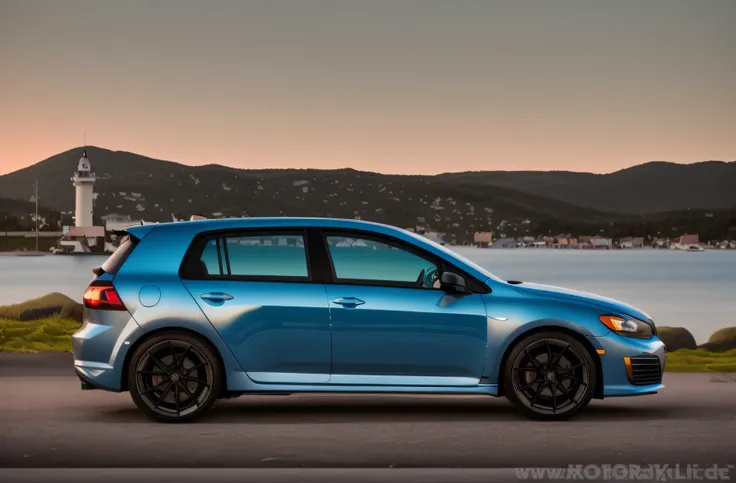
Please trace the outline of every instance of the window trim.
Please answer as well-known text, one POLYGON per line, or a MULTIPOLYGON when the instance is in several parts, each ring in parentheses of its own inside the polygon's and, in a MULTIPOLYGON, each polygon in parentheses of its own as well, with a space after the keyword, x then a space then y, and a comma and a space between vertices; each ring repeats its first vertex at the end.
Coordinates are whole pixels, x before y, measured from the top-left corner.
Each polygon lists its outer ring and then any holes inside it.
POLYGON ((203 232, 196 235, 187 250, 179 269, 179 277, 183 280, 235 281, 279 282, 314 283, 312 274, 313 270, 307 229, 303 227, 259 227, 250 229, 232 229, 203 232), (230 262, 226 238, 265 236, 277 236, 279 235, 292 235, 301 236, 304 244, 304 251, 307 275, 303 276, 255 275, 239 275, 231 273, 230 262), (199 262, 207 243, 213 239, 216 240, 218 259, 221 274, 200 274, 194 273, 193 264, 199 262))
POLYGON ((439 277, 446 271, 456 273, 465 277, 469 283, 466 284, 471 293, 490 293, 490 289, 486 285, 441 257, 431 253, 409 242, 392 236, 370 231, 357 229, 329 228, 319 228, 324 251, 327 258, 325 262, 329 264, 331 279, 322 283, 329 284, 372 286, 380 286, 394 288, 407 288, 412 289, 442 291, 442 288, 426 287, 420 287, 411 282, 356 279, 341 279, 337 276, 327 240, 327 236, 342 236, 372 240, 401 249, 436 265, 439 271, 439 277), (482 288, 483 290, 474 290, 474 288, 482 288))

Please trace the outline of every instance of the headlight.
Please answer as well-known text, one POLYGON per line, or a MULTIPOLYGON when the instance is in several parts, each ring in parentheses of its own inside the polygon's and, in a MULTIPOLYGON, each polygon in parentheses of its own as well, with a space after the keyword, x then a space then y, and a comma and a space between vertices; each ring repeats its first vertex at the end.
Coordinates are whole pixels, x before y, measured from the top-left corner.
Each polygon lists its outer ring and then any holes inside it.
POLYGON ((648 323, 640 321, 634 318, 610 315, 602 315, 598 319, 610 329, 620 335, 631 337, 648 339, 653 336, 653 329, 648 323))

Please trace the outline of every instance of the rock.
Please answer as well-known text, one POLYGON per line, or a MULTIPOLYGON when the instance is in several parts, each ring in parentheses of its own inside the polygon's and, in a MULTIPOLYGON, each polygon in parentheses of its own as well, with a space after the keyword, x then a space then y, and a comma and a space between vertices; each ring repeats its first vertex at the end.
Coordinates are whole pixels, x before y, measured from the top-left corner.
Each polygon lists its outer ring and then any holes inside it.
POLYGON ((672 352, 681 349, 696 349, 697 345, 693 336, 687 329, 680 327, 671 327, 663 326, 661 327, 657 327, 657 335, 664 343, 668 352, 672 352))
POLYGON ((736 327, 730 327, 721 329, 712 334, 707 343, 703 344, 698 347, 714 352, 725 352, 736 348, 736 327))
POLYGON ((54 316, 58 315, 62 310, 62 306, 57 306, 55 307, 46 307, 29 309, 25 310, 18 315, 18 320, 23 321, 28 321, 37 320, 54 316))

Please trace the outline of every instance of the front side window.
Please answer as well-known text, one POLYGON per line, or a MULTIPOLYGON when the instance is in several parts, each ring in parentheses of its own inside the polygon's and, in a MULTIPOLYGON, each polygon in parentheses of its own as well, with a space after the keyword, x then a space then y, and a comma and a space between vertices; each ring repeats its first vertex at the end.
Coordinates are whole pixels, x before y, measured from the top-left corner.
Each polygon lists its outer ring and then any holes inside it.
POLYGON ((396 246, 383 242, 366 238, 336 235, 328 235, 326 238, 329 252, 337 281, 360 282, 406 286, 425 288, 439 288, 439 270, 436 264, 418 255, 396 246))
POLYGON ((266 234, 264 235, 230 236, 222 237, 224 255, 229 269, 228 274, 233 276, 254 277, 282 277, 308 279, 307 259, 303 235, 297 234, 266 234))

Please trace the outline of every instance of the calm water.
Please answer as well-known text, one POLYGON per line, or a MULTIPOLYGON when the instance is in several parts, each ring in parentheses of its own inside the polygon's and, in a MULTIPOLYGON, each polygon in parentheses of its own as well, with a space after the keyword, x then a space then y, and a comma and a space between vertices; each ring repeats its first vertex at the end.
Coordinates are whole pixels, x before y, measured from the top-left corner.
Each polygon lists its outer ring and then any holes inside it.
MULTIPOLYGON (((704 342, 716 329, 736 325, 736 251, 711 251, 691 253, 662 250, 596 251, 539 250, 535 249, 486 250, 458 247, 458 252, 505 279, 545 283, 597 293, 627 302, 644 310, 660 325, 681 326, 688 328, 699 342, 704 342)), ((21 257, 0 256, 0 305, 15 303, 54 291, 79 299, 92 275, 90 269, 104 262, 104 257, 88 256, 76 257, 68 256, 21 257)))

